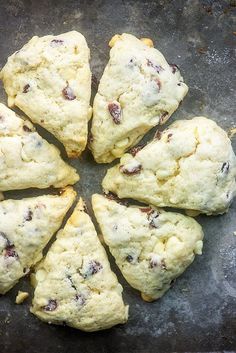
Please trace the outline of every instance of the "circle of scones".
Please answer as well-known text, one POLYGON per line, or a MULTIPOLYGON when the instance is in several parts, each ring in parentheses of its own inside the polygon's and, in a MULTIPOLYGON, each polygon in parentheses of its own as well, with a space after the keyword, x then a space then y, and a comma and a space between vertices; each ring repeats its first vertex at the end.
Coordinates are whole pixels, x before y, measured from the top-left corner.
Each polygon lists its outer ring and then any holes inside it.
POLYGON ((120 198, 125 197, 131 198, 160 207, 171 207, 195 210, 209 215, 214 214, 220 214, 226 212, 236 192, 235 178, 236 174, 236 158, 232 148, 230 140, 225 132, 212 120, 202 117, 196 117, 190 120, 180 120, 175 122, 162 132, 158 132, 152 141, 142 149, 135 149, 121 158, 120 163, 108 171, 102 183, 103 189, 116 193, 120 198))
POLYGON ((93 209, 105 241, 124 277, 131 286, 140 291, 144 300, 151 301, 159 298, 169 289, 176 278, 185 271, 188 266, 193 262, 196 254, 201 254, 203 242, 203 234, 201 226, 192 218, 173 212, 168 212, 152 207, 147 207, 133 206, 127 207, 103 196, 95 194, 92 198, 93 209))
MULTIPOLYGON (((116 193, 121 197, 129 197, 159 206, 179 207, 210 214, 226 212, 235 193, 236 160, 230 142, 225 133, 212 121, 201 117, 186 121, 177 121, 162 133, 157 132, 154 140, 144 148, 134 147, 131 153, 123 156, 119 165, 109 170, 103 181, 103 187, 116 193)), ((188 90, 176 65, 169 65, 161 53, 153 47, 152 41, 147 38, 138 39, 129 34, 115 35, 110 42, 110 59, 104 71, 94 102, 94 111, 90 147, 97 163, 111 162, 137 143, 153 126, 164 123, 178 107, 188 90)), ((108 328, 128 320, 128 308, 122 300, 122 288, 110 267, 106 253, 100 241, 81 198, 71 216, 44 258, 38 265, 32 279, 35 289, 31 312, 48 323, 65 324, 86 331, 95 331, 108 328)), ((89 66, 89 50, 85 39, 80 33, 73 31, 56 36, 33 37, 23 48, 11 56, 0 74, 7 92, 9 106, 17 106, 29 116, 32 121, 41 125, 57 137, 64 145, 69 157, 78 157, 85 148, 90 117, 91 73, 89 66)), ((130 285, 139 290, 144 300, 151 301, 161 297, 170 287, 175 279, 191 264, 197 254, 201 254, 203 235, 202 228, 195 220, 181 214, 163 211, 152 206, 144 207, 133 206, 128 207, 99 195, 93 195, 93 208, 104 238, 122 273, 130 285)), ((0 293, 5 293, 41 259, 43 249, 55 231, 59 228, 66 213, 75 199, 75 192, 69 187, 59 196, 48 195, 20 200, 8 200, 0 203, 0 293)), ((80 179, 75 170, 62 160, 57 149, 39 136, 30 122, 22 119, 0 103, 0 191, 29 188, 63 187, 80 179)), ((28 293, 20 293, 17 298, 19 304, 28 293)))

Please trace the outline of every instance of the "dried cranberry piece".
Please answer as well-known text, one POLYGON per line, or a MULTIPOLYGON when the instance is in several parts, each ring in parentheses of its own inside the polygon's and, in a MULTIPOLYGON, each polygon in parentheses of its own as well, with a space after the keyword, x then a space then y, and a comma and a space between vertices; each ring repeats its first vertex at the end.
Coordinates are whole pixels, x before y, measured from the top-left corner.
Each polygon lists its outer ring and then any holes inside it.
POLYGON ((171 133, 170 132, 167 136, 167 142, 169 142, 171 137, 174 135, 171 133))
POLYGON ((83 306, 85 304, 86 300, 85 296, 81 294, 76 294, 75 298, 79 305, 83 306))
POLYGON ((4 118, 1 114, 0 116, 0 122, 3 122, 4 120, 4 118))
POLYGON ((27 125, 23 125, 23 130, 26 132, 32 132, 32 131, 27 125))
POLYGON ((161 88, 161 83, 159 79, 156 79, 155 81, 157 85, 158 89, 159 92, 161 88))
POLYGON ((104 196, 108 199, 114 201, 115 201, 120 204, 125 206, 128 207, 128 201, 119 199, 119 197, 111 192, 107 192, 109 193, 104 193, 104 196))
POLYGON ((89 262, 88 270, 86 272, 83 276, 84 278, 88 278, 87 277, 95 274, 99 272, 103 269, 103 267, 98 261, 94 260, 93 260, 89 262))
POLYGON ((149 212, 147 217, 149 221, 150 227, 154 228, 158 228, 157 223, 156 225, 156 220, 159 216, 159 213, 155 210, 151 210, 151 212, 149 212))
POLYGON ((30 86, 31 85, 27 84, 23 87, 23 93, 25 93, 29 92, 30 88, 30 86))
POLYGON ((129 152, 133 157, 137 155, 136 154, 146 146, 146 144, 141 144, 143 145, 139 145, 130 149, 129 152))
POLYGON ((18 255, 15 249, 15 247, 12 243, 11 245, 7 245, 6 249, 5 247, 5 252, 4 256, 7 257, 15 257, 17 260, 18 256, 18 255))
POLYGON ((157 73, 161 73, 159 72, 164 71, 163 67, 159 65, 153 63, 151 60, 147 59, 147 66, 149 66, 153 68, 157 73))
POLYGON ((109 112, 112 117, 113 120, 116 125, 117 123, 117 125, 121 123, 121 113, 122 115, 121 107, 119 103, 117 103, 113 102, 108 104, 108 108, 109 112))
POLYGON ((230 165, 228 161, 223 163, 221 168, 221 172, 227 174, 229 171, 230 165))
POLYGON ((27 214, 24 218, 25 221, 31 221, 33 216, 33 214, 32 210, 29 209, 27 214))
POLYGON ((120 166, 119 169, 123 174, 131 176, 136 174, 141 173, 139 172, 143 169, 142 168, 141 164, 138 165, 130 168, 127 168, 123 165, 120 166))
POLYGON ((50 43, 51 46, 54 47, 58 46, 63 45, 64 41, 60 39, 53 39, 50 43))
POLYGON ((46 311, 51 311, 49 312, 54 311, 55 311, 58 305, 56 300, 52 299, 51 299, 47 302, 49 303, 41 308, 46 311))
POLYGON ((104 193, 104 195, 107 199, 117 201, 117 199, 119 199, 116 195, 111 192, 107 192, 109 193, 104 193))
POLYGON ((161 114, 160 119, 160 123, 163 123, 166 119, 165 118, 170 114, 166 111, 165 111, 161 114))
POLYGON ((144 208, 139 208, 141 212, 146 213, 148 213, 153 210, 152 209, 151 207, 142 207, 144 208))
POLYGON ((162 136, 162 132, 158 130, 157 130, 154 136, 154 139, 160 140, 162 136))
POLYGON ((102 270, 103 267, 98 261, 94 260, 90 262, 89 266, 91 274, 92 275, 96 274, 97 273, 102 270))
POLYGON ((72 89, 69 85, 67 81, 67 85, 62 91, 62 93, 65 98, 65 99, 69 100, 73 100, 77 98, 76 97, 72 89))
POLYGON ((174 73, 175 75, 176 71, 179 71, 179 67, 175 64, 169 64, 170 68, 171 67, 173 75, 174 73))
POLYGON ((126 257, 126 261, 130 263, 131 263, 135 260, 134 259, 132 255, 127 255, 126 257))

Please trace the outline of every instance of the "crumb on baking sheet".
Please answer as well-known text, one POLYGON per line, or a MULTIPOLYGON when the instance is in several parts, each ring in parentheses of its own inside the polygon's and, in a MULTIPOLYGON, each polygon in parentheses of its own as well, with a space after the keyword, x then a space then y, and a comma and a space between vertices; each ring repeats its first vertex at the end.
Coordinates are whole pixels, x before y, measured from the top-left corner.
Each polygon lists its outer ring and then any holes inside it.
POLYGON ((235 126, 231 128, 230 128, 228 132, 228 137, 231 139, 235 134, 236 136, 236 127, 235 126))
POLYGON ((15 303, 17 304, 21 304, 22 303, 28 298, 29 294, 28 292, 18 291, 18 293, 16 297, 15 303))

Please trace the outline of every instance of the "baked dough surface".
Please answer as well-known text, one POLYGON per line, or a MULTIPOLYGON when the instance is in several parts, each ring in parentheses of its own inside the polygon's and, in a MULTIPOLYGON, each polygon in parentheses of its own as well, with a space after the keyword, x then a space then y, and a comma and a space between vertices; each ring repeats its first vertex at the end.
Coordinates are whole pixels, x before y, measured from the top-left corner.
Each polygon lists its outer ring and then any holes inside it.
POLYGON ((160 207, 166 206, 194 210, 207 214, 221 214, 227 211, 232 200, 236 193, 236 158, 226 132, 213 121, 204 117, 196 117, 190 120, 179 120, 172 124, 162 134, 158 132, 155 139, 145 147, 137 152, 136 155, 126 154, 120 159, 120 164, 108 170, 102 184, 104 189, 114 192, 121 198, 128 197, 160 207))
POLYGON ((95 331, 109 328, 117 324, 124 323, 128 320, 128 307, 124 305, 122 298, 122 287, 118 282, 115 274, 111 271, 109 262, 105 251, 99 240, 92 222, 85 210, 82 198, 78 204, 63 230, 59 231, 57 238, 50 249, 45 258, 38 267, 35 277, 35 283, 36 287, 31 311, 40 319, 47 322, 57 324, 65 324, 86 331, 95 331))

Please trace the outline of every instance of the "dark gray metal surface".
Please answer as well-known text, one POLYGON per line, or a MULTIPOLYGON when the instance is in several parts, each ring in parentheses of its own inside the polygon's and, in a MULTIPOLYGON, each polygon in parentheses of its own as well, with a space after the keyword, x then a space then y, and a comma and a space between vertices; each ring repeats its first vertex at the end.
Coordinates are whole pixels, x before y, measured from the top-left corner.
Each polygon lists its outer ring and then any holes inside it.
MULTIPOLYGON (((234 101, 233 92, 233 74, 235 66, 233 46, 236 40, 233 27, 235 12, 235 1, 202 1, 198 0, 148 1, 96 0, 92 1, 60 0, 0 0, 0 65, 2 66, 10 54, 19 48, 34 35, 59 34, 73 29, 82 32, 85 36, 91 49, 91 63, 93 72, 99 79, 108 59, 109 49, 107 43, 113 34, 125 32, 132 33, 140 37, 150 37, 170 62, 179 65, 190 90, 182 105, 170 120, 203 115, 209 116, 227 130, 236 124, 233 108, 234 101)), ((227 215, 216 217, 198 217, 205 233, 205 238, 203 255, 197 258, 193 265, 178 279, 175 285, 162 299, 150 304, 142 301, 138 293, 127 285, 113 264, 114 269, 124 287, 124 299, 130 306, 130 318, 127 324, 104 332, 88 334, 66 327, 50 326, 41 322, 29 313, 30 299, 22 305, 13 304, 18 290, 31 290, 27 279, 23 280, 5 296, 0 297, 0 353, 69 353, 131 352, 140 353, 178 351, 178 352, 229 351, 236 351, 236 238, 233 234, 236 229, 236 199, 227 215)), ((85 151, 81 159, 69 162, 79 169, 81 179, 76 188, 90 205, 90 195, 101 190, 100 183, 108 166, 95 165, 89 152, 85 151)), ((7 197, 19 198, 23 196, 42 194, 42 191, 30 190, 26 191, 5 193, 7 197)), ((6 102, 4 91, 0 86, 0 100, 6 102)), ((55 142, 53 138, 40 129, 43 136, 55 142)))

